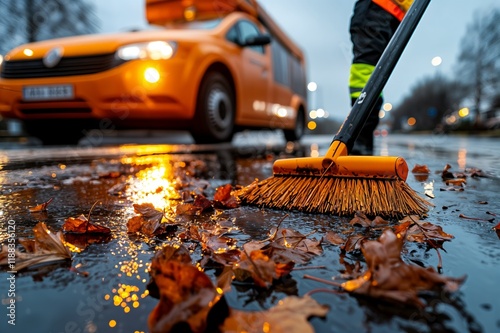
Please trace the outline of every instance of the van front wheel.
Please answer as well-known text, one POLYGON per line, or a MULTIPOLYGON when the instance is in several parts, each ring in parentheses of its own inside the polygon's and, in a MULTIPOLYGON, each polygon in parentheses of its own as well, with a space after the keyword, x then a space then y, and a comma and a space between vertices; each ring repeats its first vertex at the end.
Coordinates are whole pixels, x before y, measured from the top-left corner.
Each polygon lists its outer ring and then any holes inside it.
POLYGON ((289 130, 283 130, 284 135, 286 140, 289 141, 298 141, 304 135, 306 123, 305 125, 305 115, 303 109, 299 109, 298 111, 296 120, 294 128, 289 130))
POLYGON ((225 76, 217 72, 209 72, 204 78, 201 84, 197 99, 194 123, 192 127, 191 134, 196 143, 206 143, 231 142, 234 132, 235 107, 234 94, 231 86, 225 76))

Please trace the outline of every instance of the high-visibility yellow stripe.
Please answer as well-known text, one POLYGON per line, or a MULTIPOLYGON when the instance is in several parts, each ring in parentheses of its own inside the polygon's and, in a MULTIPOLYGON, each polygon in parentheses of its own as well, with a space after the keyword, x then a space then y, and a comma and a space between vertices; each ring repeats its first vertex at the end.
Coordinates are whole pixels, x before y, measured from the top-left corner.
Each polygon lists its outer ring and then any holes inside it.
POLYGON ((356 98, 360 95, 362 90, 365 86, 374 70, 375 66, 367 64, 359 63, 353 63, 350 68, 349 84, 350 94, 351 98, 356 98))

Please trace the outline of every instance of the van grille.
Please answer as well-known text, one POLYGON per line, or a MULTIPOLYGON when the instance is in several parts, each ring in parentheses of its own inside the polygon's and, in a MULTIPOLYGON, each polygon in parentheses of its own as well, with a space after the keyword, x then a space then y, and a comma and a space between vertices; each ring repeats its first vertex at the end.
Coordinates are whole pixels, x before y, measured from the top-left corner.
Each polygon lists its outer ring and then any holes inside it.
POLYGON ((43 64, 42 59, 24 60, 4 61, 1 73, 1 77, 11 79, 31 78, 52 77, 82 75, 94 74, 108 70, 118 66, 126 61, 116 58, 114 53, 107 54, 62 58, 60 62, 53 68, 48 68, 43 64))

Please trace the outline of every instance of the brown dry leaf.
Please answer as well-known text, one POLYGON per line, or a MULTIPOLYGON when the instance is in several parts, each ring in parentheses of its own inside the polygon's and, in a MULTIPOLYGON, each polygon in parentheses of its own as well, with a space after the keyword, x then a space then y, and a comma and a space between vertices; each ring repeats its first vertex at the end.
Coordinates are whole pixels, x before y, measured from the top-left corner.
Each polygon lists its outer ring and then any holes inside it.
POLYGON ((362 244, 369 239, 365 236, 361 235, 357 234, 359 235, 352 235, 348 237, 344 244, 344 245, 341 246, 341 250, 345 251, 346 252, 351 252, 357 250, 361 250, 362 244))
POLYGON ((339 257, 339 263, 345 267, 345 269, 344 270, 340 270, 341 276, 341 278, 346 279, 355 279, 363 275, 362 268, 360 261, 355 261, 355 263, 353 264, 346 261, 345 254, 341 253, 339 257))
POLYGON ((212 209, 213 207, 212 202, 203 195, 199 194, 196 197, 193 203, 183 203, 176 206, 176 214, 181 215, 199 215, 204 212, 212 209))
POLYGON ((192 332, 204 332, 207 324, 207 316, 210 310, 221 298, 222 294, 217 291, 209 277, 192 264, 189 255, 189 251, 184 247, 166 246, 156 254, 152 261, 150 273, 153 281, 159 291, 159 302, 149 315, 148 326, 151 333, 159 333, 170 332, 179 324, 187 324, 192 332))
POLYGON ((304 252, 313 254, 318 255, 322 254, 321 240, 310 239, 305 235, 295 230, 289 229, 281 229, 271 228, 270 234, 275 236, 272 242, 280 246, 291 249, 300 250, 304 252))
POLYGON ((375 227, 384 226, 389 224, 389 222, 385 220, 381 217, 380 216, 376 216, 373 220, 369 219, 365 214, 359 211, 355 212, 355 216, 351 219, 350 224, 354 226, 354 225, 358 225, 364 227, 375 227))
POLYGON ((43 212, 47 211, 47 207, 53 200, 53 198, 50 198, 49 200, 41 204, 37 205, 34 207, 30 207, 29 210, 32 213, 43 212))
POLYGON ((127 227, 128 233, 132 233, 139 232, 149 237, 156 235, 161 234, 165 232, 165 225, 162 221, 164 216, 163 212, 156 209, 153 204, 149 203, 145 203, 143 204, 133 204, 134 210, 137 214, 140 214, 129 219, 127 223, 127 227))
POLYGON ((411 242, 418 242, 422 243, 430 240, 437 241, 445 241, 450 240, 454 238, 454 236, 443 231, 441 227, 426 221, 407 221, 394 227, 393 229, 396 235, 403 237, 407 240, 411 242))
POLYGON ((446 164, 441 173, 441 176, 443 180, 452 179, 456 177, 449 171, 452 168, 450 164, 446 164))
POLYGON ((500 229, 500 223, 499 223, 494 227, 491 229, 499 231, 500 229))
POLYGON ((232 185, 230 184, 226 184, 226 185, 218 187, 215 194, 214 195, 214 206, 218 207, 219 208, 236 208, 240 206, 239 199, 238 201, 237 197, 232 194, 232 185))
POLYGON ((257 286, 264 288, 269 288, 275 279, 279 278, 276 271, 276 263, 269 258, 262 250, 256 250, 247 255, 246 253, 242 253, 240 261, 233 266, 233 269, 235 273, 235 278, 239 281, 245 281, 251 278, 257 286))
POLYGON ((327 232, 323 238, 327 241, 334 245, 340 245, 344 244, 345 240, 337 233, 330 230, 330 231, 327 232))
POLYGON ((235 249, 236 240, 226 236, 212 235, 208 233, 204 232, 201 236, 202 245, 202 249, 207 252, 212 253, 222 253, 231 250, 235 249))
POLYGON ((19 271, 32 266, 44 263, 49 263, 66 260, 71 260, 71 253, 65 244, 65 241, 62 232, 58 231, 57 233, 51 232, 43 222, 39 222, 33 229, 34 235, 34 239, 19 239, 20 244, 25 248, 26 252, 22 252, 16 249, 15 252, 15 263, 9 263, 7 255, 8 251, 8 245, 3 245, 1 254, 0 255, 0 266, 7 265, 10 271, 19 271))
POLYGON ((466 171, 470 177, 488 177, 481 169, 473 168, 468 168, 464 171, 466 171))
POLYGON ((342 285, 345 290, 353 293, 390 301, 407 304, 417 307, 425 307, 424 303, 419 297, 419 292, 430 291, 438 291, 443 290, 447 292, 452 292, 457 290, 464 281, 465 277, 457 278, 447 277, 439 274, 432 268, 425 268, 415 265, 408 265, 401 259, 400 255, 402 247, 404 241, 402 237, 398 237, 391 229, 386 229, 377 241, 367 241, 363 243, 362 251, 367 263, 368 267, 367 271, 359 278, 345 282, 342 285))
POLYGON ((97 225, 89 222, 87 218, 82 214, 76 218, 70 217, 65 220, 63 227, 63 231, 71 233, 82 234, 88 233, 97 234, 111 234, 111 230, 109 228, 97 225))
POLYGON ((456 178, 452 179, 449 179, 445 180, 445 184, 449 186, 451 185, 456 186, 462 186, 467 183, 465 178, 456 178))
POLYGON ((430 174, 430 170, 427 165, 422 165, 416 164, 412 170, 411 172, 415 174, 430 174))
POLYGON ((329 307, 318 303, 311 297, 307 295, 302 297, 292 296, 287 297, 279 301, 277 305, 266 311, 252 312, 245 312, 232 309, 230 315, 225 321, 220 330, 225 333, 248 332, 297 333, 313 333, 314 329, 307 319, 314 316, 319 317, 325 317, 329 310, 329 307))

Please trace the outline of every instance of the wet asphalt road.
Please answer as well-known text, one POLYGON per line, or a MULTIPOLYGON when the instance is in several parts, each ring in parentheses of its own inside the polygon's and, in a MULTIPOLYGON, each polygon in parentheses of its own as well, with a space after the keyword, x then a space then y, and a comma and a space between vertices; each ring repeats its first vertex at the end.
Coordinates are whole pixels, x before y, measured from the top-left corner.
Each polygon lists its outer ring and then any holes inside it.
MULTIPOLYGON (((5 243, 8 220, 16 223, 16 237, 33 237, 32 227, 40 220, 55 230, 60 230, 65 218, 88 214, 93 204, 92 217, 94 222, 107 226, 114 232, 111 240, 78 240, 87 244, 84 252, 75 254, 71 266, 86 272, 85 276, 70 270, 63 264, 45 266, 16 274, 16 326, 8 325, 8 285, 4 283, 9 276, 5 271, 0 272, 1 287, 0 332, 147 332, 147 317, 158 300, 144 294, 148 277, 146 268, 161 239, 143 240, 132 239, 127 235, 126 222, 133 214, 132 203, 147 202, 157 203, 165 199, 154 195, 158 186, 168 187, 167 177, 188 165, 200 181, 208 183, 206 195, 212 195, 216 187, 225 184, 246 185, 256 178, 263 179, 271 175, 272 161, 279 156, 323 154, 331 141, 331 136, 306 137, 299 145, 288 145, 274 132, 239 134, 232 144, 214 145, 194 145, 187 136, 177 134, 166 137, 159 135, 101 138, 93 142, 82 142, 77 147, 41 147, 33 140, 0 144, 0 210, 1 225, 0 242, 5 243), (54 198, 45 214, 33 214, 27 209, 50 199, 54 198), (136 295, 136 301, 112 302, 122 288, 136 295), (128 185, 124 193, 110 195, 110 189, 119 184, 128 185), (116 327, 110 328, 111 320, 116 321, 116 327)), ((500 222, 500 139, 474 137, 390 135, 376 138, 377 154, 403 156, 411 169, 416 164, 427 165, 431 172, 425 179, 411 174, 406 182, 435 205, 425 220, 442 227, 444 231, 455 236, 453 240, 445 243, 441 252, 444 275, 457 277, 467 275, 466 283, 451 297, 440 296, 422 313, 384 306, 375 301, 357 299, 347 295, 315 294, 316 301, 331 306, 327 318, 314 318, 310 321, 316 332, 500 332, 500 236, 491 228, 500 222), (441 172, 448 163, 454 173, 475 168, 482 170, 486 177, 469 178, 460 191, 451 189, 441 179, 441 172)), ((283 227, 293 228, 305 234, 334 230, 349 221, 333 216, 263 210, 253 207, 241 207, 236 209, 220 211, 198 219, 228 219, 238 231, 234 236, 240 244, 252 239, 264 239, 271 228, 283 219, 283 227)), ((301 278, 303 274, 315 275, 324 279, 333 279, 344 268, 339 262, 339 247, 324 245, 324 254, 315 258, 308 265, 328 268, 293 272, 289 280, 264 293, 245 286, 236 286, 227 296, 229 306, 246 310, 260 310, 268 308, 288 294, 302 295, 311 290, 326 286, 301 278)), ((438 260, 436 252, 421 246, 412 246, 405 249, 404 259, 426 266, 436 267, 438 260)), ((196 260, 201 254, 195 250, 193 254, 196 260)))

